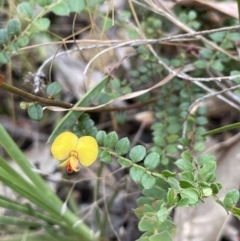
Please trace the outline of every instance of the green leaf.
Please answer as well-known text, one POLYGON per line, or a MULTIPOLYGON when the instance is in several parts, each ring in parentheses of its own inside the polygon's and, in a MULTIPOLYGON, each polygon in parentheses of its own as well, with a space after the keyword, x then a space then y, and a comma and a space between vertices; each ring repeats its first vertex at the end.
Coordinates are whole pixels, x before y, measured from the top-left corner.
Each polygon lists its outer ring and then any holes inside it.
POLYGON ((240 89, 238 89, 234 91, 235 95, 238 95, 236 96, 240 97, 240 89))
POLYGON ((105 131, 99 130, 101 131, 98 131, 96 135, 96 139, 99 145, 103 145, 104 141, 104 139, 105 139, 107 135, 105 131))
POLYGON ((176 173, 174 173, 168 170, 163 170, 161 173, 163 176, 168 178, 169 177, 175 177, 176 175, 176 173))
POLYGON ((219 191, 222 187, 222 185, 219 186, 218 183, 212 183, 210 186, 211 190, 212 188, 213 194, 218 194, 219 191))
POLYGON ((54 1, 52 0, 36 0, 36 1, 39 6, 44 7, 49 5, 54 1))
POLYGON ((147 237, 142 237, 136 240, 137 241, 149 241, 149 238, 147 237))
POLYGON ((189 199, 187 198, 183 198, 178 202, 177 206, 180 207, 188 206, 189 204, 189 199))
MULTIPOLYGON (((143 218, 145 214, 149 212, 153 212, 154 211, 152 205, 151 207, 152 203, 152 200, 150 199, 149 198, 150 202, 149 204, 144 204, 133 210, 137 217, 141 219, 142 218, 143 218)), ((141 199, 139 202, 141 203, 141 199)), ((146 202, 146 199, 145 200, 146 202)))
POLYGON ((197 192, 191 189, 183 189, 181 193, 180 194, 182 198, 188 198, 189 202, 189 204, 193 205, 197 203, 199 199, 198 194, 197 192))
POLYGON ((57 82, 52 82, 52 83, 48 85, 46 91, 48 95, 52 95, 53 96, 58 94, 62 90, 62 86, 57 82))
POLYGON ((8 35, 10 36, 14 36, 19 34, 21 30, 21 26, 20 22, 16 19, 11 19, 8 23, 7 27, 8 35))
POLYGON ((229 198, 232 199, 234 205, 235 204, 239 201, 239 191, 235 189, 230 191, 226 194, 225 198, 229 198))
POLYGON ((199 175, 202 177, 207 176, 211 173, 214 173, 216 169, 216 162, 214 161, 207 161, 209 162, 205 162, 202 167, 199 171, 199 175))
POLYGON ((208 197, 212 196, 213 192, 211 188, 203 188, 202 192, 204 197, 208 197))
POLYGON ((124 124, 126 121, 126 116, 127 118, 126 112, 121 111, 117 111, 119 112, 116 112, 115 117, 116 115, 116 119, 119 124, 124 124))
POLYGON ((166 153, 171 154, 176 153, 178 150, 176 145, 172 144, 168 145, 167 145, 165 149, 166 153))
POLYGON ((197 159, 197 163, 198 161, 199 165, 202 165, 206 162, 211 161, 215 161, 215 159, 216 159, 214 155, 208 153, 205 153, 201 154, 197 159))
POLYGON ((108 134, 107 135, 104 140, 104 147, 112 149, 114 148, 118 140, 118 136, 116 132, 114 131, 112 132, 111 132, 108 134))
POLYGON ((199 108, 198 106, 197 112, 198 114, 203 115, 207 114, 207 110, 208 111, 206 107, 204 106, 200 106, 199 108))
POLYGON ((59 2, 61 3, 56 4, 56 6, 52 8, 52 10, 56 15, 63 16, 69 16, 70 12, 70 8, 68 4, 69 3, 63 2, 59 2))
POLYGON ((104 1, 105 0, 88 0, 88 6, 92 8, 96 7, 96 6, 104 1))
MULTIPOLYGON (((154 199, 152 198, 142 196, 138 198, 137 201, 137 205, 139 206, 144 205, 149 206, 147 212, 152 212, 153 210, 152 206, 151 208, 152 202, 154 199)), ((145 211, 144 209, 143 214, 145 211)))
POLYGON ((169 233, 168 231, 163 231, 163 232, 156 234, 155 234, 150 237, 149 236, 149 241, 162 241, 160 240, 167 241, 173 241, 173 239, 169 233))
POLYGON ((205 146, 205 144, 203 142, 199 142, 195 144, 194 147, 194 151, 199 152, 204 150, 205 146))
POLYGON ((142 177, 141 179, 141 183, 145 189, 149 189, 153 187, 154 187, 154 186, 156 182, 156 178, 150 174, 149 173, 145 173, 142 177))
POLYGON ((33 23, 33 24, 31 28, 31 32, 34 32, 45 31, 49 28, 50 24, 50 20, 47 18, 42 18, 35 20, 33 23))
POLYGON ((79 13, 85 9, 85 1, 84 1, 68 0, 68 3, 70 11, 73 12, 79 13))
POLYGON ((132 162, 130 160, 123 157, 119 157, 117 160, 121 166, 126 167, 128 167, 132 165, 132 162))
POLYGON ((193 167, 191 162, 185 159, 186 160, 182 159, 178 159, 175 163, 176 166, 177 164, 177 167, 184 171, 188 171, 192 172, 193 171, 193 167))
POLYGON ((113 159, 111 155, 108 151, 105 150, 101 152, 100 155, 100 160, 106 163, 111 163, 113 159))
POLYGON ((137 166, 132 166, 130 169, 130 177, 131 177, 133 181, 138 182, 140 182, 143 175, 144 175, 145 171, 145 170, 137 166))
POLYGON ((180 143, 184 146, 189 146, 191 142, 191 140, 185 137, 180 139, 180 143))
POLYGON ((211 185, 207 182, 199 180, 198 182, 199 186, 203 187, 204 188, 209 188, 210 186, 211 185))
POLYGON ((167 181, 172 188, 177 191, 181 190, 180 189, 180 186, 178 180, 176 178, 170 177, 167 179, 167 181))
POLYGON ((7 29, 0 29, 0 46, 6 44, 7 43, 9 38, 8 34, 7 29))
POLYGON ((169 158, 164 155, 164 156, 161 157, 160 161, 162 165, 168 165, 169 161, 169 158))
POLYGON ((227 40, 225 39, 221 45, 222 48, 226 49, 230 49, 234 48, 234 47, 233 43, 229 40, 227 40))
POLYGON ((8 45, 8 49, 6 49, 12 53, 17 53, 19 49, 19 47, 16 42, 12 42, 12 43, 8 45))
POLYGON ((198 60, 193 63, 196 67, 196 68, 201 69, 206 69, 208 66, 207 62, 203 60, 198 60))
POLYGON ((157 213, 158 220, 161 222, 164 222, 167 218, 169 213, 167 208, 166 207, 162 207, 157 213))
POLYGON ((190 27, 197 30, 201 27, 201 23, 198 21, 191 21, 193 22, 189 23, 190 27))
POLYGON ((167 128, 167 132, 170 134, 174 134, 178 133, 181 129, 182 128, 181 124, 177 123, 174 123, 170 124, 167 128))
POLYGON ((23 19, 28 20, 32 19, 33 15, 33 10, 31 6, 28 2, 24 2, 20 3, 17 7, 17 11, 19 18, 23 19))
POLYGON ((160 161, 160 157, 158 153, 154 152, 153 152, 149 154, 148 154, 144 160, 144 164, 146 168, 150 169, 154 169, 155 168, 159 165, 160 161))
POLYGON ((188 13, 188 18, 189 20, 193 20, 197 18, 197 12, 193 10, 190 10, 188 13))
POLYGON ((192 155, 189 150, 184 151, 181 155, 182 159, 186 160, 187 161, 191 161, 192 159, 192 155))
POLYGON ((130 159, 135 162, 139 162, 139 161, 143 160, 144 156, 145 158, 146 153, 146 149, 145 147, 141 145, 136 145, 138 146, 133 147, 130 152, 129 155, 130 159))
POLYGON ((20 47, 25 47, 29 42, 30 41, 28 36, 24 35, 26 36, 19 37, 17 40, 17 45, 20 47))
POLYGON ((217 71, 220 72, 224 70, 224 67, 220 60, 216 60, 212 62, 210 66, 212 66, 210 67, 217 71))
POLYGON ((194 183, 187 180, 180 180, 179 183, 180 187, 183 188, 187 188, 192 187, 196 188, 195 184, 194 183))
MULTIPOLYGON (((230 74, 231 76, 240 75, 240 71, 233 70, 235 71, 231 71, 230 74)), ((240 77, 238 78, 233 79, 234 82, 238 84, 240 84, 240 77)))
POLYGON ((190 103, 188 102, 184 102, 180 104, 179 108, 184 111, 187 111, 189 109, 190 103))
POLYGON ((232 41, 239 41, 240 37, 240 33, 236 32, 229 32, 227 35, 227 39, 231 40, 232 41))
POLYGON ((8 53, 4 52, 3 52, 1 53, 0 54, 0 65, 3 64, 7 63, 10 59, 10 55, 8 53))
POLYGON ((201 49, 199 52, 199 53, 203 58, 208 59, 212 59, 210 58, 214 55, 213 54, 212 50, 204 48, 205 49, 201 49))
POLYGON ((94 122, 87 113, 85 113, 78 118, 78 123, 73 126, 73 130, 76 135, 80 137, 83 136, 87 135, 95 137, 97 133, 97 128, 95 126, 94 122))
POLYGON ((169 188, 167 195, 167 200, 168 204, 172 205, 175 204, 176 200, 176 193, 174 189, 173 188, 169 188))
POLYGON ((228 209, 232 208, 234 205, 234 203, 232 199, 231 198, 227 198, 225 197, 223 201, 224 206, 228 209))
POLYGON ((194 177, 193 173, 189 171, 186 171, 179 174, 179 175, 182 181, 183 180, 194 181, 194 177))
POLYGON ((186 13, 185 12, 181 12, 179 15, 179 19, 184 23, 186 23, 188 21, 188 17, 186 13))
POLYGON ((143 232, 145 232, 151 230, 152 230, 159 225, 159 221, 156 219, 151 218, 153 217, 149 217, 146 213, 141 219, 138 225, 139 230, 143 232))
POLYGON ((143 189, 142 191, 143 195, 147 196, 145 197, 150 197, 152 198, 161 200, 165 198, 166 196, 166 190, 161 188, 160 187, 155 185, 153 188, 149 189, 143 189))
POLYGON ((196 118, 196 123, 200 125, 204 125, 208 123, 208 119, 206 117, 200 116, 196 118))
POLYGON ((128 153, 130 146, 130 142, 128 138, 126 137, 121 139, 116 143, 115 150, 119 155, 123 155, 127 153, 128 153))
MULTIPOLYGON (((52 142, 59 134, 68 129, 72 126, 83 113, 82 111, 69 111, 61 120, 53 131, 48 140, 48 142, 52 142)), ((109 76, 106 76, 106 77, 84 95, 74 106, 74 107, 85 106, 89 106, 93 101, 93 100, 99 96, 99 94, 104 87, 107 82, 108 82, 109 78, 109 76)))
POLYGON ((102 18, 99 24, 99 27, 104 31, 110 30, 109 29, 113 26, 112 19, 107 17, 106 17, 105 16, 103 20, 102 18))
POLYGON ((37 102, 36 104, 33 104, 28 107, 28 115, 29 115, 31 119, 39 121, 42 118, 43 114, 43 110, 41 106, 41 104, 40 106, 37 102))
MULTIPOLYGON (((235 214, 240 215, 240 208, 235 207, 234 206, 232 210, 233 214, 235 214)), ((238 218, 239 218, 239 217, 238 216, 238 218)))
POLYGON ((219 42, 218 43, 222 42, 224 37, 225 37, 226 32, 216 32, 218 33, 213 33, 208 36, 215 42, 219 42))
POLYGON ((177 134, 174 134, 167 136, 167 141, 168 143, 172 143, 176 141, 179 137, 177 134))

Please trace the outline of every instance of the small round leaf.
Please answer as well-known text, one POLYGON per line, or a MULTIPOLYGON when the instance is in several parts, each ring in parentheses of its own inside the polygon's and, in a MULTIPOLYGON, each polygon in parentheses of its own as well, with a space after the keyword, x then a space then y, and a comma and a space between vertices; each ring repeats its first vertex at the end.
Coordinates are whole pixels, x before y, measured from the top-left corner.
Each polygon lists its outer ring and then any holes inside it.
POLYGON ((122 155, 126 154, 129 150, 130 146, 130 142, 128 138, 125 137, 125 138, 120 139, 117 143, 115 147, 116 152, 120 155, 122 155))
POLYGON ((134 161, 134 162, 138 162, 142 160, 143 160, 144 156, 145 158, 146 153, 146 149, 145 147, 141 145, 136 145, 138 146, 133 147, 130 152, 129 155, 130 159, 134 161))
POLYGON ((21 36, 23 37, 19 37, 17 41, 17 45, 20 47, 22 47, 26 46, 29 42, 30 41, 28 36, 21 36))
POLYGON ((49 5, 54 1, 52 0, 36 0, 38 5, 42 7, 44 7, 49 5))
POLYGON ((96 135, 96 139, 99 145, 102 145, 104 143, 104 139, 105 139, 107 135, 105 131, 99 130, 101 131, 98 131, 96 135))
POLYGON ((31 119, 39 121, 42 118, 43 114, 43 110, 41 106, 41 104, 40 106, 37 102, 36 104, 33 104, 28 107, 28 115, 29 115, 31 119))
POLYGON ((105 143, 103 143, 106 148, 110 148, 110 149, 114 148, 118 140, 118 134, 117 136, 116 132, 111 132, 105 137, 104 142, 105 143))
POLYGON ((31 32, 34 32, 45 31, 49 28, 50 24, 50 20, 47 18, 42 18, 35 20, 31 28, 31 32))
POLYGON ((108 151, 105 150, 101 152, 100 155, 100 160, 106 163, 108 163, 112 162, 113 159, 111 155, 108 151))
POLYGON ((181 197, 184 198, 188 198, 189 202, 189 204, 192 204, 193 205, 197 203, 199 199, 198 193, 195 191, 191 189, 183 189, 181 193, 181 197))
POLYGON ((128 159, 121 157, 120 156, 117 160, 120 165, 124 167, 128 167, 132 165, 132 162, 128 159))
POLYGON ((145 170, 137 166, 132 166, 130 169, 130 177, 131 177, 133 181, 137 182, 141 182, 140 181, 145 172, 145 170))
POLYGON ((8 34, 7 29, 0 29, 0 46, 6 44, 9 38, 8 34))
POLYGON ((53 96, 58 94, 62 89, 61 85, 57 82, 53 82, 47 86, 47 90, 46 90, 48 95, 53 95, 53 96))
POLYGON ((20 22, 16 19, 12 19, 8 22, 7 29, 8 33, 10 36, 14 36, 19 34, 21 30, 21 26, 20 22))
POLYGON ((151 169, 153 169, 157 167, 160 162, 160 157, 158 153, 154 152, 153 152, 149 154, 148 154, 144 160, 144 164, 146 168, 151 169))
POLYGON ((163 222, 167 219, 168 215, 168 209, 166 207, 162 207, 157 213, 158 220, 161 222, 163 222))
POLYGON ((62 16, 68 16, 70 12, 70 7, 69 9, 68 3, 64 2, 61 2, 57 4, 56 5, 53 9, 52 7, 52 11, 57 15, 62 16))
POLYGON ((141 179, 141 183, 145 189, 149 189, 153 187, 154 187, 154 186, 156 182, 156 178, 150 174, 149 173, 145 173, 142 177, 141 179))
POLYGON ((20 18, 28 20, 32 18, 33 16, 33 10, 31 6, 28 2, 24 2, 20 3, 17 7, 17 11, 18 15, 20 18))

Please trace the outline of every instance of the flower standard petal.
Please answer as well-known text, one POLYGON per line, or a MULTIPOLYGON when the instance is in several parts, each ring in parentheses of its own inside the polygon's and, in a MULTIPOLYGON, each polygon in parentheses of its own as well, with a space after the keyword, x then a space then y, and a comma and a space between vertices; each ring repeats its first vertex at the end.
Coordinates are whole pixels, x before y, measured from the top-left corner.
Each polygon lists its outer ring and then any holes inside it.
POLYGON ((64 132, 57 136, 56 138, 52 144, 51 149, 52 154, 56 160, 63 160, 68 158, 71 151, 75 149, 78 139, 76 135, 70 132, 64 132))
POLYGON ((88 166, 92 164, 97 158, 98 154, 98 146, 97 142, 93 137, 89 136, 84 136, 78 139, 77 145, 75 149, 78 153, 78 159, 80 163, 84 166, 88 166))

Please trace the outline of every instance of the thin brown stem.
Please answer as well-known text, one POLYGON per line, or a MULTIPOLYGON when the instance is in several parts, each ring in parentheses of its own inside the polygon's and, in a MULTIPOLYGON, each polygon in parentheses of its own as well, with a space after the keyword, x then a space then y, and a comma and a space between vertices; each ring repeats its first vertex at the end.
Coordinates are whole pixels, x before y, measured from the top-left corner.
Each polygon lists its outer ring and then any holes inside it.
MULTIPOLYGON (((64 108, 72 108, 74 105, 70 103, 66 103, 66 102, 49 99, 37 96, 33 94, 27 92, 11 85, 4 82, 3 80, 3 76, 0 75, 0 88, 4 89, 9 92, 19 96, 26 99, 36 102, 38 102, 47 106, 56 106, 64 108)), ((159 96, 155 96, 146 101, 142 102, 135 103, 128 106, 120 107, 105 107, 94 110, 88 110, 88 112, 102 112, 121 111, 125 111, 130 109, 134 109, 156 102, 159 98, 159 96)))
POLYGON ((54 100, 49 99, 41 97, 35 95, 22 90, 4 82, 0 83, 0 88, 4 89, 7 91, 17 95, 23 98, 31 100, 35 102, 38 102, 47 106, 56 106, 65 108, 69 108, 73 107, 73 104, 68 103, 60 101, 54 100))

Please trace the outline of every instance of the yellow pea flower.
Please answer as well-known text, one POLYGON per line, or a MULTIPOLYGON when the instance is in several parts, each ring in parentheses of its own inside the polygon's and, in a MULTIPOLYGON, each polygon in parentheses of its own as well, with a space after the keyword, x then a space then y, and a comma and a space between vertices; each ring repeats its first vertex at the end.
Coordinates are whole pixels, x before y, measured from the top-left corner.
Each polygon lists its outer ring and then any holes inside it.
POLYGON ((56 138, 52 144, 51 149, 52 154, 54 158, 60 161, 64 160, 65 161, 59 165, 62 166, 67 166, 67 172, 70 173, 74 171, 79 171, 80 169, 79 163, 84 166, 89 166, 97 159, 98 153, 98 145, 96 141, 93 137, 89 136, 84 136, 79 138, 74 134, 70 132, 64 132, 57 136, 56 138))

